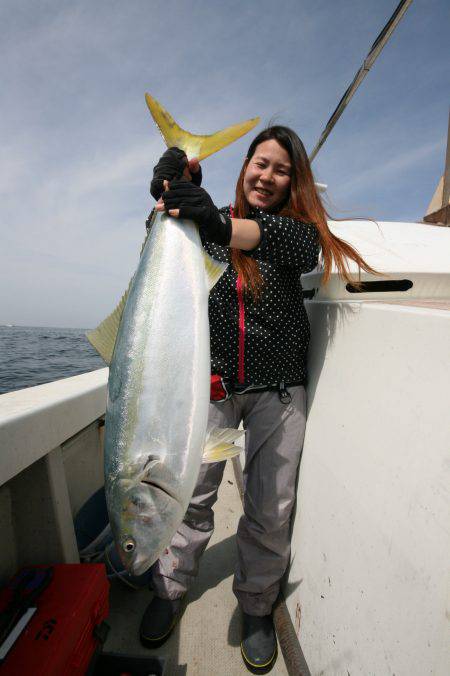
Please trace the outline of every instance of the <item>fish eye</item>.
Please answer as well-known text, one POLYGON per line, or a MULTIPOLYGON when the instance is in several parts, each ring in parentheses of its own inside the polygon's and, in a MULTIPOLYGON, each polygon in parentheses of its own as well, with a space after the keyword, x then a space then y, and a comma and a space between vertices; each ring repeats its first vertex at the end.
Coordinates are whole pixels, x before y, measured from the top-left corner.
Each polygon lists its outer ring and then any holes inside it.
POLYGON ((132 552, 135 548, 135 542, 133 539, 129 538, 122 543, 122 548, 123 546, 124 551, 128 552, 132 552))

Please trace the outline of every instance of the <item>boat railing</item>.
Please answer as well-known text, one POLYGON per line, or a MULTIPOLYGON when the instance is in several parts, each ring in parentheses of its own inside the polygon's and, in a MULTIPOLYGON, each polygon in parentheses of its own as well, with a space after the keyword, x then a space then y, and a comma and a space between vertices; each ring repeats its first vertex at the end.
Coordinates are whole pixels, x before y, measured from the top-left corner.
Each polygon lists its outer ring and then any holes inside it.
POLYGON ((86 500, 103 484, 103 435, 108 369, 103 369, 5 394, 0 396, 0 537, 4 544, 0 549, 0 583, 23 565, 60 562, 77 562, 79 558, 73 522, 73 517, 86 500))

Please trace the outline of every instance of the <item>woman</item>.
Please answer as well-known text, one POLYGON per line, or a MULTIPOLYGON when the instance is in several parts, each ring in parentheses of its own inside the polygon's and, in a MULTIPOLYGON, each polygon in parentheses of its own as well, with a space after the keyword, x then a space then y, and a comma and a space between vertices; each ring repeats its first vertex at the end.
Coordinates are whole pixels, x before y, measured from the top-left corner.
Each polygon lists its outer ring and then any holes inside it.
MULTIPOLYGON (((296 478, 305 429, 306 354, 309 340, 309 324, 303 303, 300 276, 317 266, 320 244, 324 266, 324 283, 328 280, 333 259, 342 275, 350 281, 346 257, 353 259, 364 270, 374 272, 352 247, 330 233, 325 212, 317 193, 306 152, 298 135, 287 127, 271 126, 259 134, 251 144, 238 179, 235 206, 218 209, 201 185, 201 171, 196 160, 189 163, 180 149, 168 149, 154 169, 151 192, 158 201, 156 209, 176 217, 193 219, 199 226, 204 247, 214 258, 232 263, 209 295, 212 388, 209 423, 222 427, 238 427, 242 421, 246 432, 244 513, 239 522, 237 537, 238 559, 233 588, 243 614, 242 655, 247 668, 257 674, 270 670, 276 660, 276 641, 271 614, 290 555, 290 520, 295 498, 296 478)), ((224 470, 224 462, 202 465, 193 498, 182 523, 171 544, 152 571, 155 596, 146 611, 141 624, 141 639, 146 646, 157 647, 167 639, 181 613, 181 600, 197 572, 199 560, 213 532, 213 507, 224 470)))

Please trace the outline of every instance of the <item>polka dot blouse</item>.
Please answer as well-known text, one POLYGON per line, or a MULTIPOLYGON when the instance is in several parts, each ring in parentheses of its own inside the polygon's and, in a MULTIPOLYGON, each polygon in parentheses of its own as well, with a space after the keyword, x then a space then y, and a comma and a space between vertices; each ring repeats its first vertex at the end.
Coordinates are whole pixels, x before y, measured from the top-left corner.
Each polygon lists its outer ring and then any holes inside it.
MULTIPOLYGON (((257 260, 264 282, 260 300, 254 301, 250 294, 244 294, 240 308, 237 287, 237 274, 231 264, 209 295, 209 312, 211 343, 211 373, 221 375, 236 383, 243 382, 247 385, 269 385, 280 382, 304 384, 306 380, 306 356, 310 335, 309 323, 303 302, 300 274, 311 271, 317 264, 319 249, 318 233, 314 225, 304 223, 293 218, 266 213, 259 209, 253 209, 247 216, 257 221, 261 231, 261 240, 259 246, 246 254, 257 260), (242 333, 245 341, 242 350, 242 333), (241 321, 241 335, 238 329, 241 321)), ((230 249, 209 242, 203 237, 203 246, 214 259, 230 263, 230 249)), ((231 215, 229 206, 219 210, 224 214, 231 215)))

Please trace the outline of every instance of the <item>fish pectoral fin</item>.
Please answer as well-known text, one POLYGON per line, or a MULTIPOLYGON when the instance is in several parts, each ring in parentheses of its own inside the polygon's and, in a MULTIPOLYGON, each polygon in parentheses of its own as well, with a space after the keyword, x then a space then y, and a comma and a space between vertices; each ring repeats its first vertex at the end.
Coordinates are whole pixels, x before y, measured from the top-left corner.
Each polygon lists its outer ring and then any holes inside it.
POLYGON ((202 462, 219 462, 235 456, 244 450, 243 447, 235 445, 233 442, 245 433, 246 431, 227 428, 214 427, 209 433, 204 449, 202 462))
POLYGON ((145 95, 146 102, 152 116, 167 146, 171 147, 175 146, 185 151, 189 159, 195 157, 201 160, 205 158, 230 144, 245 134, 258 124, 260 120, 259 116, 226 128, 210 135, 195 135, 183 130, 157 100, 147 93, 145 95))
POLYGON ((149 456, 143 468, 136 475, 136 484, 143 482, 145 483, 149 481, 152 474, 153 469, 160 464, 160 459, 152 456, 149 456))
POLYGON ((228 267, 228 263, 220 262, 214 259, 205 251, 203 251, 203 256, 209 291, 213 288, 228 267))

